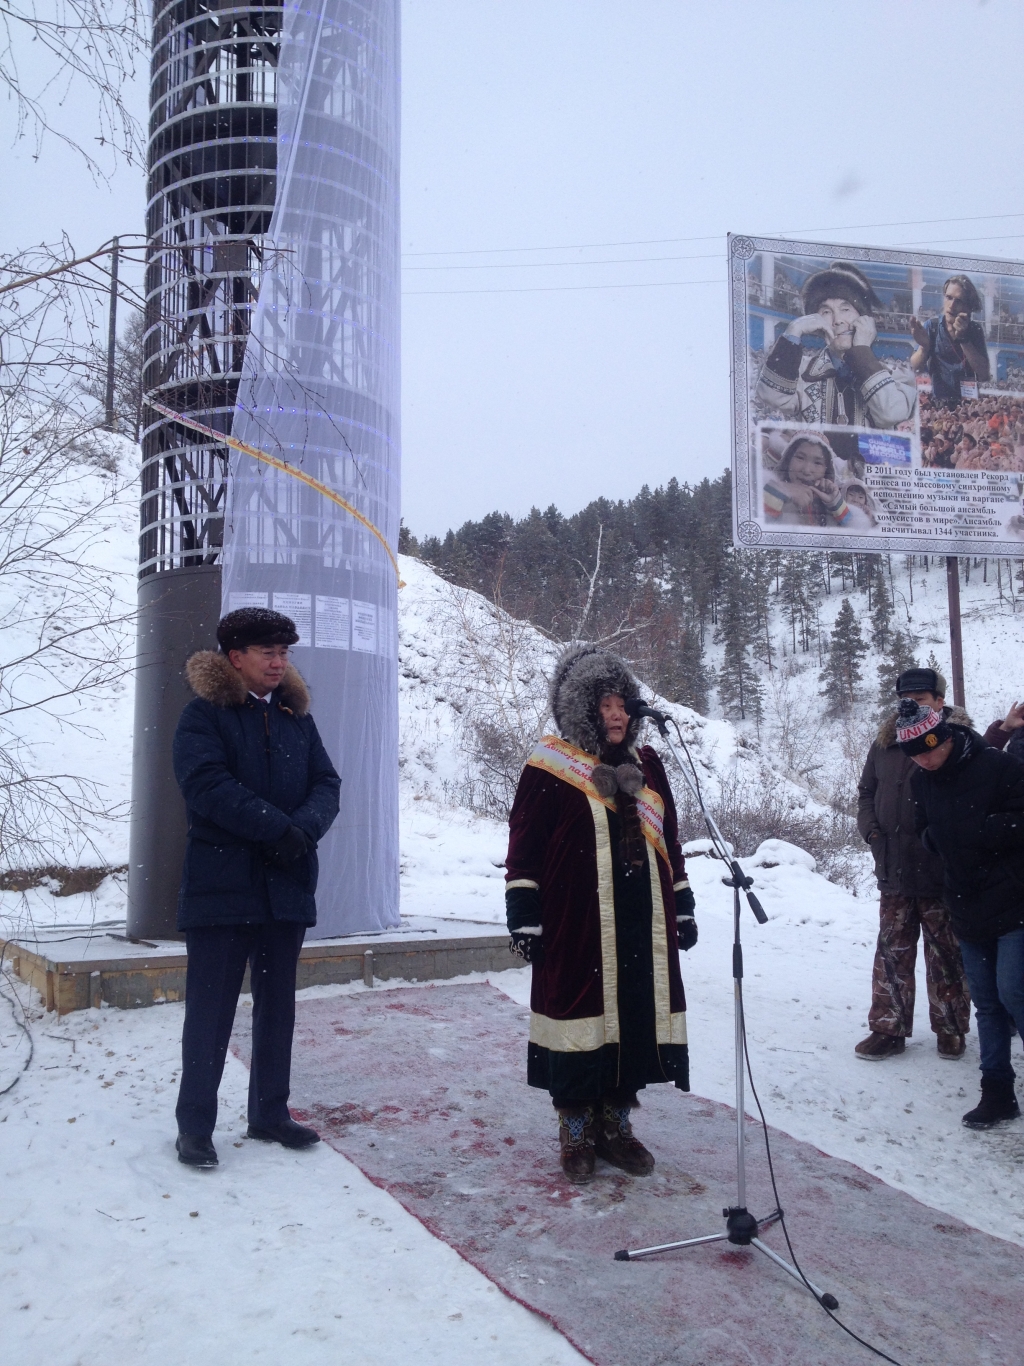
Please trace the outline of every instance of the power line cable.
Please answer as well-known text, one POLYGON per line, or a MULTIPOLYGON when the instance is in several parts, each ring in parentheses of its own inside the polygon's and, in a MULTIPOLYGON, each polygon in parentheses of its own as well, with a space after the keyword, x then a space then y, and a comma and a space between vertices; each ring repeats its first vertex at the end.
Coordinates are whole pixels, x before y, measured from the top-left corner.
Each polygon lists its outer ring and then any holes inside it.
MULTIPOLYGON (((688 286, 726 283, 724 278, 711 280, 639 282, 616 284, 534 287, 501 287, 481 289, 447 290, 425 290, 403 291, 401 297, 414 297, 430 295, 487 294, 504 294, 518 292, 561 292, 585 290, 627 289, 688 286)), ((533 267, 556 269, 566 265, 643 264, 651 262, 678 260, 720 259, 719 252, 710 255, 655 258, 639 258, 610 262, 517 263, 472 266, 438 267, 412 267, 407 269, 419 270, 474 269, 507 269, 528 265, 533 267)), ((894 243, 892 247, 941 245, 958 242, 1023 240, 1024 234, 1009 234, 996 237, 936 239, 917 239, 894 243)), ((997 262, 1000 258, 991 258, 997 262)))
MULTIPOLYGON (((638 239, 623 241, 565 245, 453 250, 403 253, 403 258, 418 258, 426 256, 500 254, 528 252, 581 250, 646 245, 670 245, 683 243, 721 240, 725 232, 715 234, 667 239, 638 239)), ((816 232, 832 232, 891 227, 924 226, 958 222, 975 222, 1024 217, 1024 211, 1001 214, 921 220, 899 220, 885 223, 845 225, 777 230, 762 235, 783 236, 816 232)))
POLYGON ((525 292, 567 292, 585 290, 621 290, 678 286, 689 286, 726 283, 724 277, 710 280, 684 281, 664 281, 624 284, 587 285, 539 287, 520 287, 456 290, 430 290, 402 291, 402 297, 423 297, 429 295, 460 295, 501 294, 525 292))
POLYGON ((693 255, 628 258, 620 258, 590 261, 482 263, 451 265, 413 266, 403 268, 407 271, 497 270, 529 268, 534 269, 555 269, 569 266, 576 267, 597 266, 615 264, 642 264, 671 261, 721 259, 722 251, 693 255))
MULTIPOLYGON (((420 266, 408 266, 403 268, 405 272, 440 272, 472 270, 546 269, 629 264, 633 265, 696 260, 720 260, 722 252, 680 255, 555 262, 518 262, 420 266)), ((1022 240, 1024 233, 1014 233, 995 236, 971 237, 911 239, 893 243, 893 247, 920 245, 924 247, 962 242, 1022 240)))

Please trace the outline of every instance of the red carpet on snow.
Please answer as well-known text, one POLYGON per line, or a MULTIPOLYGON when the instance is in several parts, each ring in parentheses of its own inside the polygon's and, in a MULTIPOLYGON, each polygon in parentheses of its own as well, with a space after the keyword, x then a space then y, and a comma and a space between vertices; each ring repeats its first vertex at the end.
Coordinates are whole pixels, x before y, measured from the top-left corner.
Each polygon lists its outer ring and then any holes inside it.
MULTIPOLYGON (((548 1097, 524 1084, 528 1011, 487 984, 383 990, 298 1004, 291 1109, 317 1126, 323 1138, 507 1293, 549 1319, 585 1356, 602 1366, 839 1366, 876 1360, 829 1319, 804 1289, 757 1251, 715 1244, 638 1262, 615 1262, 614 1251, 723 1231, 722 1207, 735 1201, 735 1111, 667 1086, 647 1088, 634 1128, 658 1160, 653 1176, 635 1180, 601 1163, 591 1186, 571 1187, 558 1170, 556 1121, 548 1097)), ((1019 1366, 1024 1359, 1024 1250, 931 1209, 854 1167, 774 1130, 770 1133, 780 1194, 797 1255, 810 1279, 837 1296, 843 1321, 906 1366, 1019 1366)), ((748 1206, 760 1216, 774 1208, 760 1127, 748 1121, 748 1206)), ((787 1256, 780 1228, 766 1231, 765 1244, 787 1256)), ((247 1024, 239 1017, 238 1051, 247 1058, 247 1024)))

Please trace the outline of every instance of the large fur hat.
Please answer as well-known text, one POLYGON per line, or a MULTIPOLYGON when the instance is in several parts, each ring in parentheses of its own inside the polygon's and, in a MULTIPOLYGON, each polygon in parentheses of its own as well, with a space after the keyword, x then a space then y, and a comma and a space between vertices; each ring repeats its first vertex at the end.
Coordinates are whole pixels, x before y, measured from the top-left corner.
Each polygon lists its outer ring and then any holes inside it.
POLYGON ((846 262, 837 262, 830 268, 816 273, 807 280, 803 289, 803 306, 806 314, 816 314, 826 299, 833 298, 845 299, 856 307, 861 315, 871 315, 883 306, 865 275, 855 266, 846 262))
MULTIPOLYGON (((558 660, 550 685, 549 706, 564 739, 590 754, 599 755, 604 742, 599 722, 599 704, 604 696, 614 693, 627 699, 640 697, 639 687, 625 662, 618 656, 595 645, 579 645, 568 648, 558 660)), ((640 721, 632 719, 624 739, 627 745, 634 744, 640 721)))
POLYGON ((225 655, 233 649, 245 649, 251 646, 292 645, 298 643, 299 637, 293 621, 282 614, 265 608, 255 607, 244 607, 231 612, 221 618, 217 628, 217 641, 225 655))

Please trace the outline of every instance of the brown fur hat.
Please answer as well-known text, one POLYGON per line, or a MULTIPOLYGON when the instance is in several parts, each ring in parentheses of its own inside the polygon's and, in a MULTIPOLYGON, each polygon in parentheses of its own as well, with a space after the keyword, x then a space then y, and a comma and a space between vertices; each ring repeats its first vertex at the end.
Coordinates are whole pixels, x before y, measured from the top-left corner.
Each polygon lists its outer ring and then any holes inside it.
MULTIPOLYGON (((193 691, 201 698, 219 707, 227 708, 244 705, 247 695, 247 689, 241 675, 232 665, 226 655, 207 650, 195 653, 188 660, 186 666, 186 678, 193 691)), ((295 667, 289 664, 277 691, 277 699, 284 706, 299 716, 307 715, 310 708, 310 697, 307 686, 295 667)))

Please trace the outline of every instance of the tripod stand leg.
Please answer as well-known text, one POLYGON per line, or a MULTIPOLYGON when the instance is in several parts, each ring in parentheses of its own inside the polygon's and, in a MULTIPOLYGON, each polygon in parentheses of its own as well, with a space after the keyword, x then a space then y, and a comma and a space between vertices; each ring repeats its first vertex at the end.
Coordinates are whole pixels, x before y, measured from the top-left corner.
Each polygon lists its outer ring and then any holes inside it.
POLYGON ((838 1302, 834 1296, 821 1290, 797 1271, 792 1265, 764 1244, 760 1239, 755 1237, 751 1241, 751 1245, 755 1247, 802 1285, 805 1289, 809 1287, 818 1300, 827 1308, 831 1310, 839 1309, 838 1302))
POLYGON ((725 1232, 641 1249, 615 1251, 614 1260, 621 1261, 634 1260, 672 1250, 720 1241, 726 1241, 729 1236, 725 1232))

